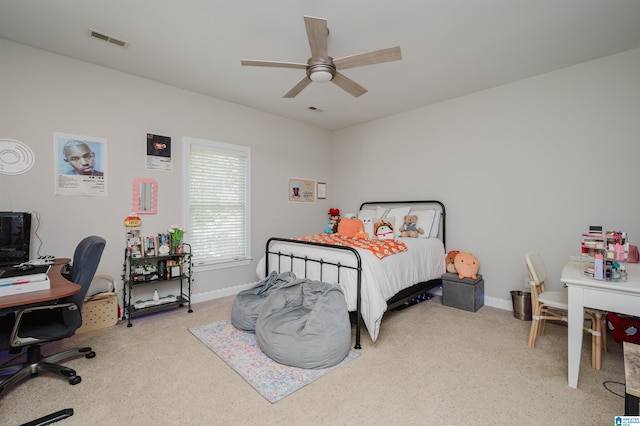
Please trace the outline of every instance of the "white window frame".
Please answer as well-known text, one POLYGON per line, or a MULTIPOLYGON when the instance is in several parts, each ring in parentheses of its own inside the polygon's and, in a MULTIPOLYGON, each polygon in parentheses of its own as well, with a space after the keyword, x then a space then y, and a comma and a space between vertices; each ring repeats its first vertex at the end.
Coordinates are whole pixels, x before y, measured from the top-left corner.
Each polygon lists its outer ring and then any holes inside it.
POLYGON ((240 153, 246 155, 246 182, 245 205, 245 245, 246 249, 244 258, 228 259, 217 262, 199 262, 197 256, 197 252, 194 252, 193 261, 195 271, 201 271, 250 265, 251 259, 251 162, 250 149, 249 147, 219 142, 185 136, 183 139, 183 180, 184 184, 183 199, 183 211, 182 215, 185 220, 187 231, 185 234, 185 241, 188 243, 193 232, 190 210, 191 204, 191 190, 190 186, 191 166, 191 146, 196 145, 204 146, 214 150, 229 151, 240 153))

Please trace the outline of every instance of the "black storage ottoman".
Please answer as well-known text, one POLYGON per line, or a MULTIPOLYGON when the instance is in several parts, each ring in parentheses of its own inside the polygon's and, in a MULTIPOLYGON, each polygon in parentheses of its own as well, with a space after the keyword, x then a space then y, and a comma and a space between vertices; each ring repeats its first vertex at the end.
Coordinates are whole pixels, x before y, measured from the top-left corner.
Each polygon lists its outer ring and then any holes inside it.
POLYGON ((473 312, 475 312, 484 305, 484 281, 481 275, 478 274, 476 279, 468 278, 459 279, 457 273, 445 273, 442 277, 442 303, 446 306, 453 307, 473 312))

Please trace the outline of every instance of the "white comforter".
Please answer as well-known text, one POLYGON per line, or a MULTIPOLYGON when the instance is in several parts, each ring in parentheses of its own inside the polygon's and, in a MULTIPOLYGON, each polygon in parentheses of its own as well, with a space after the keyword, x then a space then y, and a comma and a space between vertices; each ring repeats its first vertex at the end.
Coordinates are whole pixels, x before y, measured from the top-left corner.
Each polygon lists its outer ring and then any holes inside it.
MULTIPOLYGON (((442 241, 436 238, 399 238, 407 245, 408 251, 379 259, 367 250, 358 249, 362 262, 361 314, 372 340, 376 341, 379 333, 381 320, 387 307, 386 301, 401 290, 417 283, 439 278, 445 271, 445 253, 442 241)), ((341 250, 334 250, 313 246, 288 244, 284 242, 276 242, 271 245, 270 251, 277 251, 299 255, 335 263, 340 262, 344 265, 355 266, 356 262, 352 253, 341 250)), ((357 289, 357 275, 355 271, 343 268, 340 273, 340 284, 344 292, 349 310, 356 311, 357 289)), ((339 282, 334 266, 324 266, 321 277, 318 264, 308 263, 306 277, 332 283, 339 282)), ((289 259, 282 259, 279 272, 293 271, 298 277, 305 277, 303 260, 294 260, 292 269, 289 259)), ((257 268, 258 277, 263 280, 265 276, 264 256, 259 262, 257 268)), ((276 255, 270 255, 270 270, 278 270, 276 255)))

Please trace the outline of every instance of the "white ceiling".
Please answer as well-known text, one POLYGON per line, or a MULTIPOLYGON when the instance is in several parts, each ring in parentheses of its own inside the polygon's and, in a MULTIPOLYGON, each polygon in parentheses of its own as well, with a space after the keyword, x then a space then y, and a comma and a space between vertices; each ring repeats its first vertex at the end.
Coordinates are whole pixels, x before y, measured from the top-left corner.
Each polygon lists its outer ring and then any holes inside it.
POLYGON ((335 130, 526 78, 640 46, 640 0, 237 0, 0 0, 0 37, 53 52, 325 128, 335 130), (329 55, 336 58, 399 45, 404 59, 400 61, 344 70, 344 74, 370 91, 356 99, 332 83, 313 83, 294 99, 283 99, 283 95, 304 77, 304 70, 240 66, 241 58, 305 63, 310 55, 303 15, 327 18, 330 32, 328 41, 329 55), (129 42, 125 49, 89 36, 89 28, 129 42))

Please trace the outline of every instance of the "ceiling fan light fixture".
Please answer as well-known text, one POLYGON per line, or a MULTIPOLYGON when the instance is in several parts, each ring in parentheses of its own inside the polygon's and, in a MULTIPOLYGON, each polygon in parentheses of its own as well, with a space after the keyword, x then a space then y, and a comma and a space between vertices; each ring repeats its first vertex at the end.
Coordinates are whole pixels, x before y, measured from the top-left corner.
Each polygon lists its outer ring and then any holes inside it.
MULTIPOLYGON (((316 61, 311 58, 308 62, 307 75, 310 80, 314 82, 326 82, 331 81, 334 77, 336 73, 336 69, 334 65, 330 62, 322 61, 316 61)), ((331 58, 328 58, 328 61, 331 61, 331 58)))
POLYGON ((333 76, 329 71, 320 70, 316 71, 315 71, 310 74, 310 79, 315 82, 327 82, 332 80, 333 76))

